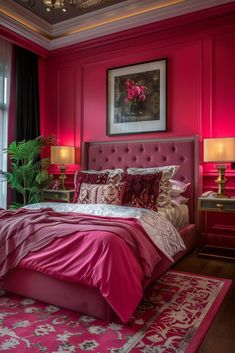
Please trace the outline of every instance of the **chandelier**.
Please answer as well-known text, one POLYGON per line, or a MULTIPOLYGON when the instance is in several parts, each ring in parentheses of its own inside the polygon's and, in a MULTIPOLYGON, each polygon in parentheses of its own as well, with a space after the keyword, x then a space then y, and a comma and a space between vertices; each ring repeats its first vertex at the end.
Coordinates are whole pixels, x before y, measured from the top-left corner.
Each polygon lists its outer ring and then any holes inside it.
MULTIPOLYGON (((59 9, 63 12, 67 12, 69 5, 82 10, 91 7, 89 6, 99 5, 101 1, 102 0, 42 0, 42 1, 45 6, 46 11, 50 12, 59 9)), ((28 7, 31 8, 35 5, 35 0, 21 0, 27 2, 28 2, 28 7)))

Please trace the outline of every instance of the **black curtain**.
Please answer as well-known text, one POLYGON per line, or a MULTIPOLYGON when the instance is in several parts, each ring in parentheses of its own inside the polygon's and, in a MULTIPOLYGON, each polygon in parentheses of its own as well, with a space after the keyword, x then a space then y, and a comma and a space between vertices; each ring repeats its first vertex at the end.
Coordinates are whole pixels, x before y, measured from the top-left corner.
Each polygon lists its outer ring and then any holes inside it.
POLYGON ((14 62, 15 84, 15 140, 18 141, 34 139, 40 135, 39 98, 38 71, 38 56, 27 50, 17 46, 14 46, 14 62))
MULTIPOLYGON (((14 46, 14 66, 15 98, 15 120, 14 139, 18 142, 24 140, 30 140, 40 136, 40 127, 39 104, 38 65, 38 56, 31 52, 18 46, 14 46)), ((14 202, 23 203, 23 199, 21 194, 14 190, 12 197, 14 202)))

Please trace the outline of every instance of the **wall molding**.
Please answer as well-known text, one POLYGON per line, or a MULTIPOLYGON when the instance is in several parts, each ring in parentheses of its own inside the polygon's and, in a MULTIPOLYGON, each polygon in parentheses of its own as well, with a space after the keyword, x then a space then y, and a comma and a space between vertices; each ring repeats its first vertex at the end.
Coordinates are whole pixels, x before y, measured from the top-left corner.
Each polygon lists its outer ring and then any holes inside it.
POLYGON ((136 2, 136 0, 131 0, 112 6, 112 11, 107 7, 92 14, 92 17, 88 14, 79 16, 79 22, 77 18, 53 25, 51 25, 25 9, 20 5, 9 0, 1 0, 0 9, 0 20, 3 26, 15 32, 16 34, 28 39, 37 44, 50 51, 69 46, 112 34, 116 34, 121 31, 127 31, 138 27, 160 22, 164 25, 164 22, 168 19, 178 18, 179 22, 182 21, 182 16, 191 14, 196 12, 196 16, 198 21, 202 18, 206 19, 210 16, 215 17, 221 12, 220 7, 230 10, 234 9, 229 0, 192 0, 188 1, 184 0, 161 0, 157 2, 154 0, 148 0, 136 2))

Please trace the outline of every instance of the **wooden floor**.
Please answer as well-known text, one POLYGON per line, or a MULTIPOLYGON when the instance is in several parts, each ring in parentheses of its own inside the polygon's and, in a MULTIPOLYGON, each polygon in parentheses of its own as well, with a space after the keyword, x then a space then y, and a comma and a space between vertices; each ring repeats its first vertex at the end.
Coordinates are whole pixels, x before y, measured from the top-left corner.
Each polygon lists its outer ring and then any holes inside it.
POLYGON ((195 252, 188 255, 175 265, 174 268, 179 270, 218 277, 232 279, 233 281, 232 285, 215 319, 197 353, 235 353, 235 262, 227 262, 206 258, 202 258, 197 256, 196 252, 195 252))

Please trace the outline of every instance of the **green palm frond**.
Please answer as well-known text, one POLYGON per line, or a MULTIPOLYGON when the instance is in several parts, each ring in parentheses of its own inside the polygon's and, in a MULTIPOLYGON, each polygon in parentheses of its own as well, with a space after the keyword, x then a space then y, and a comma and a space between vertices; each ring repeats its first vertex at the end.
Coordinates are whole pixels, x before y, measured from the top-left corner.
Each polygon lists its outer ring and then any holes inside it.
POLYGON ((15 210, 23 206, 23 204, 14 202, 9 206, 10 209, 15 210))
MULTIPOLYGON (((45 137, 41 136, 32 140, 16 142, 17 141, 12 142, 6 150, 11 161, 11 170, 7 172, 0 170, 0 180, 6 180, 11 188, 23 195, 24 204, 35 202, 39 202, 41 197, 41 190, 51 183, 52 177, 47 170, 50 163, 50 158, 40 158, 41 153, 43 148, 56 142, 54 137, 45 137)), ((12 204, 14 209, 23 205, 19 204, 12 204)))

